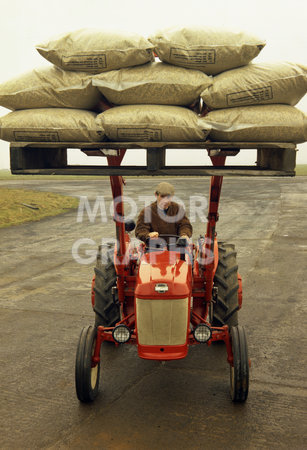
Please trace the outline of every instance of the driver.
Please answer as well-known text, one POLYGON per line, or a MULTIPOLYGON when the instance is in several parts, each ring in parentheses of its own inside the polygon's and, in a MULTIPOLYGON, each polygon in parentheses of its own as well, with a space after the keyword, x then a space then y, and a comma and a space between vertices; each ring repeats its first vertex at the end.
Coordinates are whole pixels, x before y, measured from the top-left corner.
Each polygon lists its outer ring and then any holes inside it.
MULTIPOLYGON (((174 194, 174 188, 170 183, 164 182, 160 182, 156 188, 155 193, 156 201, 143 209, 138 216, 135 232, 136 237, 144 242, 149 238, 157 238, 161 235, 177 235, 183 238, 189 239, 192 235, 192 226, 188 218, 186 217, 185 212, 182 206, 172 201, 174 194)), ((168 241, 167 237, 165 240, 168 241)))

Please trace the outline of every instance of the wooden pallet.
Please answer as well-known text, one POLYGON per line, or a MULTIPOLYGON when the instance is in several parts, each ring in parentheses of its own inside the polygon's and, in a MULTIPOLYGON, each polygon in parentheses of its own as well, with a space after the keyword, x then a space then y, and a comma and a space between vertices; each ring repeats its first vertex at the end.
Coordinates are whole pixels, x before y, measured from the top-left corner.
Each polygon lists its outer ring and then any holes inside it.
POLYGON ((209 176, 213 175, 236 176, 295 176, 296 145, 292 143, 252 142, 214 142, 206 141, 204 142, 111 142, 89 143, 54 142, 50 143, 16 142, 10 144, 11 173, 16 174, 98 175, 127 175, 140 176, 144 175, 165 176, 209 176), (240 151, 244 152, 253 149, 257 149, 257 160, 253 166, 208 166, 196 164, 192 166, 166 166, 166 149, 178 149, 178 152, 185 151, 191 151, 191 159, 193 159, 193 149, 205 149, 210 156, 236 156, 240 151), (67 165, 67 150, 78 148, 89 156, 119 156, 124 149, 145 149, 147 153, 146 165, 140 166, 85 165, 75 166, 67 165))

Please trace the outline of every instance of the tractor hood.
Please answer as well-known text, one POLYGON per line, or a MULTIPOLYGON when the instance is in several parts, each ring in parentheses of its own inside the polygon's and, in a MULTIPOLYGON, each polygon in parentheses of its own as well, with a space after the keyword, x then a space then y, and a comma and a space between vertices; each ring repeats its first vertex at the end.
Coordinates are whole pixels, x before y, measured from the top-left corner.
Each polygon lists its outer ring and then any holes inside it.
POLYGON ((179 298, 190 297, 191 293, 192 281, 191 266, 185 261, 180 259, 180 253, 172 251, 165 251, 161 252, 153 252, 144 254, 141 259, 136 283, 135 294, 137 298, 179 298))

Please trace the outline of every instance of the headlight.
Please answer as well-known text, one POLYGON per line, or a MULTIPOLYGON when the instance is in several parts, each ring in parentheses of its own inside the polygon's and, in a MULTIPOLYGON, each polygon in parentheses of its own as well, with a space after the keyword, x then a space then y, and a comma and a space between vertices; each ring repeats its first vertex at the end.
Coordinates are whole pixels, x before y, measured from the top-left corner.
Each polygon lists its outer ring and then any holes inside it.
POLYGON ((165 283, 157 283, 155 286, 155 291, 160 293, 164 293, 168 291, 168 289, 169 289, 167 284, 165 283))
POLYGON ((130 340, 131 334, 130 329, 125 325, 122 324, 115 327, 112 332, 112 335, 114 339, 117 343, 125 343, 130 340))
POLYGON ((193 332, 194 337, 196 341, 200 343, 204 343, 211 339, 212 333, 210 327, 205 324, 202 323, 202 324, 197 325, 193 332))

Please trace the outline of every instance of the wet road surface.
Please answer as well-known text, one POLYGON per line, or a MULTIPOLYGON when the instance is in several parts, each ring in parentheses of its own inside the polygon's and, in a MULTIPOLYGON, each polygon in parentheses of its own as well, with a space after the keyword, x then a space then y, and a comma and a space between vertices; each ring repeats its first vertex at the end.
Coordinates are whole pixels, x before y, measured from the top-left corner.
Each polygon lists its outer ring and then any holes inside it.
MULTIPOLYGON (((110 189, 108 180, 33 180, 29 179, 0 181, 0 185, 43 190, 78 196, 87 196, 92 208, 98 195, 102 196, 107 212, 106 223, 98 215, 92 223, 86 214, 79 223, 76 211, 41 221, 0 230, 0 333, 1 337, 0 448, 152 449, 211 449, 306 448, 306 331, 307 178, 225 179, 222 192, 219 221, 217 225, 218 239, 236 244, 240 274, 243 278, 243 307, 238 318, 247 333, 252 364, 249 397, 245 405, 231 403, 229 392, 229 371, 224 344, 191 347, 187 359, 164 363, 140 360, 133 346, 103 345, 100 395, 92 405, 78 403, 74 387, 74 361, 77 342, 82 326, 94 323, 90 300, 90 287, 94 264, 80 264, 72 256, 72 247, 81 239, 88 239, 78 250, 79 261, 88 261, 102 238, 114 238, 114 226, 109 211, 110 189)), ((189 214, 189 196, 208 195, 209 179, 190 179, 173 179, 177 196, 184 200, 189 214)), ((133 199, 139 209, 144 205, 138 196, 151 194, 158 179, 128 179, 125 194, 133 199)), ((198 215, 194 227, 194 240, 206 230, 198 215)))

